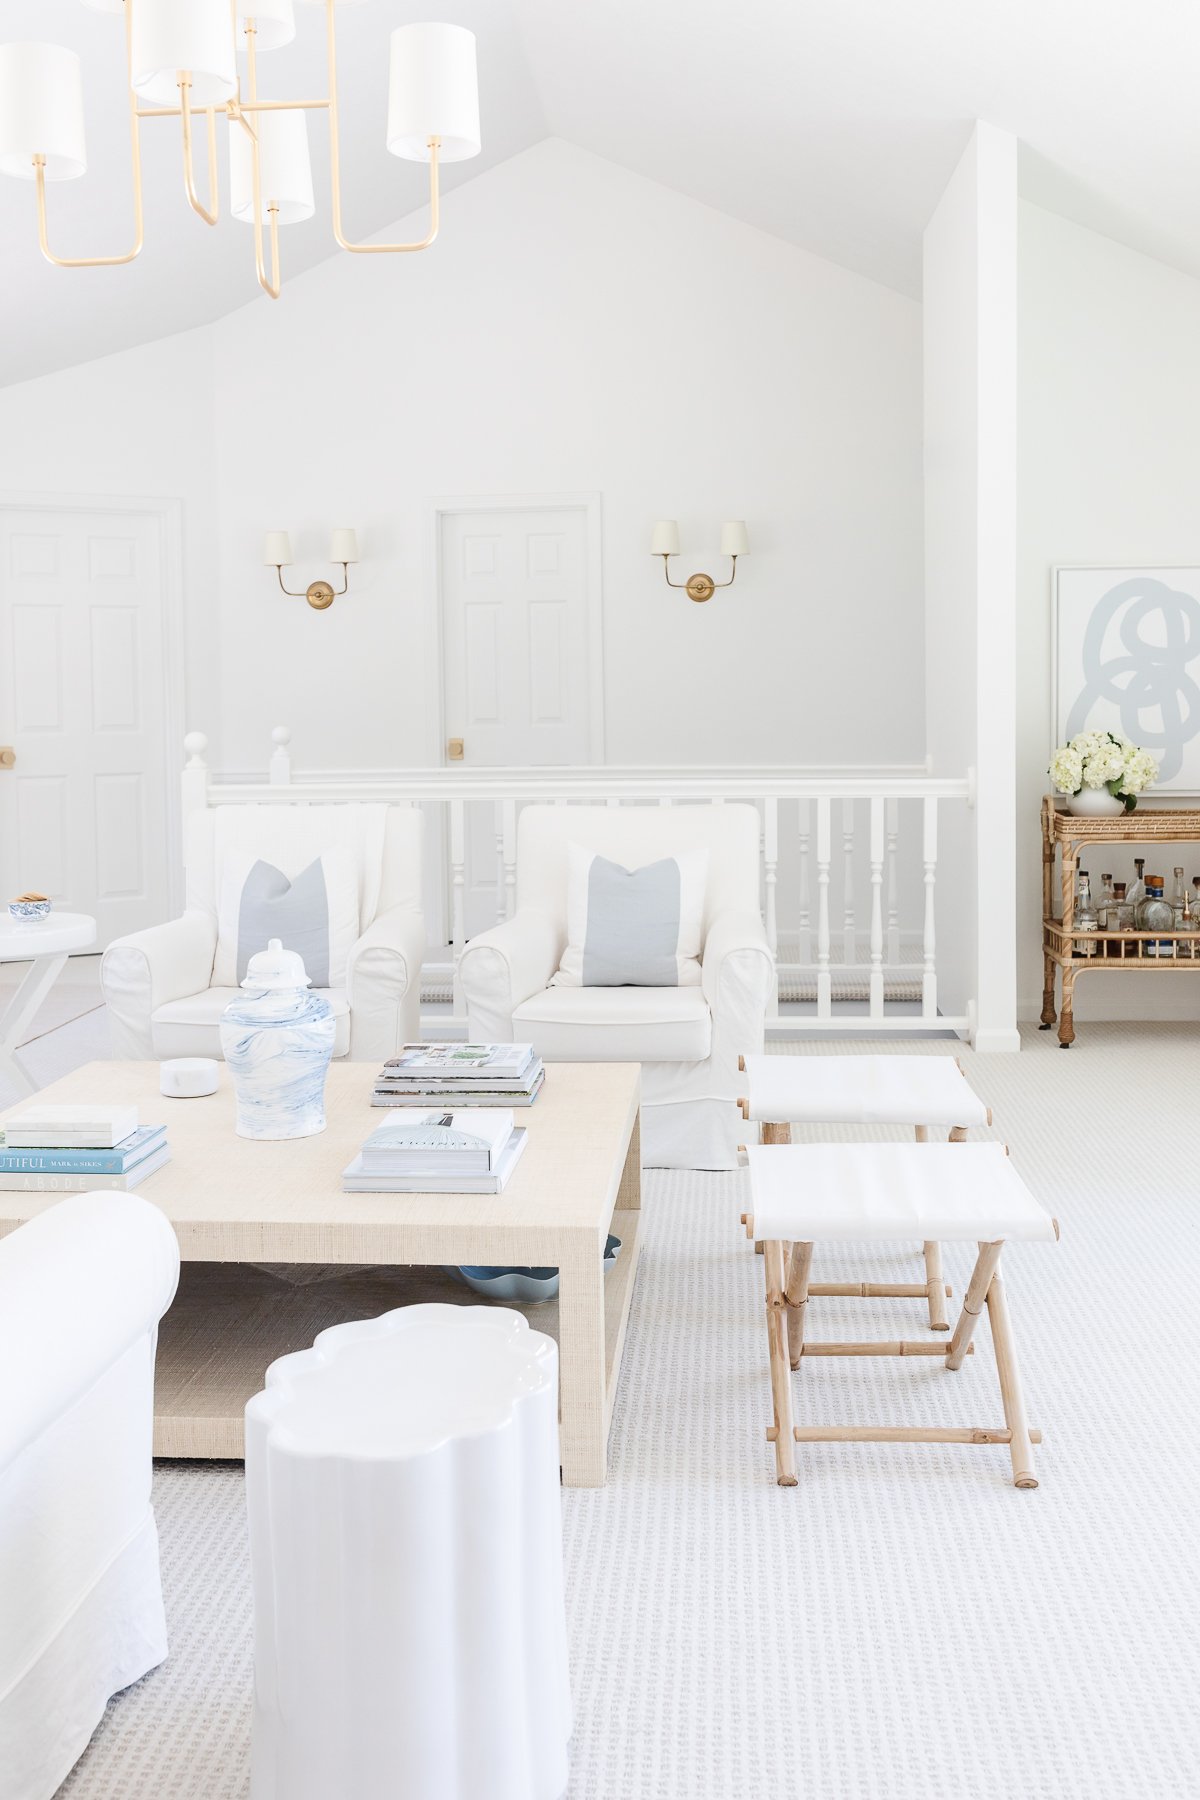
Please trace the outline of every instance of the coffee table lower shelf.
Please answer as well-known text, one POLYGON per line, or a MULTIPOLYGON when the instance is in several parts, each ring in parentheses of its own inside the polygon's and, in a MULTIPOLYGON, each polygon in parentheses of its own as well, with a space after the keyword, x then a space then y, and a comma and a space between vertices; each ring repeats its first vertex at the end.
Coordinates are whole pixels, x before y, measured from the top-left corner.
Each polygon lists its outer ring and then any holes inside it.
MULTIPOLYGON (((155 1457, 206 1460, 241 1459, 244 1453, 243 1416, 246 1401, 262 1388, 266 1367, 279 1356, 308 1347, 321 1329, 349 1320, 373 1317, 399 1306, 423 1302, 469 1305, 488 1304, 454 1276, 439 1268, 379 1267, 340 1273, 312 1270, 323 1278, 287 1280, 250 1264, 184 1262, 177 1299, 161 1322, 157 1358, 154 1439, 155 1457)), ((605 1433, 611 1421, 640 1249, 640 1210, 617 1210, 610 1228, 623 1240, 620 1255, 604 1277, 605 1345, 605 1433)), ((533 1328, 559 1339, 559 1302, 519 1306, 533 1328)), ((576 1485, 564 1469, 566 1484, 576 1485)))

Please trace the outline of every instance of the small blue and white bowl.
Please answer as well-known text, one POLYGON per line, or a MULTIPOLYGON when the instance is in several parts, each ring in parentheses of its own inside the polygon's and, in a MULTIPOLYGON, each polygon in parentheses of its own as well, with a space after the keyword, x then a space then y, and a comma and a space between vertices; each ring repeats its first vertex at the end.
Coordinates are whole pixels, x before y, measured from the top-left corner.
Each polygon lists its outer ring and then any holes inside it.
MULTIPOLYGON (((508 1267, 460 1266, 455 1272, 477 1293, 496 1302, 535 1304, 554 1299, 559 1291, 559 1271, 557 1267, 508 1267)), ((621 1249, 621 1239, 611 1234, 607 1238, 603 1260, 605 1270, 613 1266, 621 1249)))
POLYGON ((10 917, 17 923, 27 923, 45 919, 52 911, 52 900, 42 895, 28 893, 11 900, 8 907, 10 917))

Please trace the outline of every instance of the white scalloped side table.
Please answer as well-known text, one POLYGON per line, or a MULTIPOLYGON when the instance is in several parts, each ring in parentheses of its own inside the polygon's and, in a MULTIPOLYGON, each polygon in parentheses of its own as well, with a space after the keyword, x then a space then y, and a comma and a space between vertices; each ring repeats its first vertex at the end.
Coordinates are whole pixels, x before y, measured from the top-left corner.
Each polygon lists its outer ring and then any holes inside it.
POLYGON ((276 1360, 246 1408, 246 1471, 255 1620, 255 1700, 251 1794, 253 1800, 557 1800, 567 1787, 571 1721, 563 1595, 555 1343, 507 1308, 416 1305, 321 1332, 311 1349, 276 1360))

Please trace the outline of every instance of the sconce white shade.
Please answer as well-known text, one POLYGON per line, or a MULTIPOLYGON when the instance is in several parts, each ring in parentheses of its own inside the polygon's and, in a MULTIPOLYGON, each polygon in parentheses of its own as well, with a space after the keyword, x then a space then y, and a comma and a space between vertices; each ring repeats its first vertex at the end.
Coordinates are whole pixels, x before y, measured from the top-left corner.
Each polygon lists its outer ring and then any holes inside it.
POLYGON ((726 521, 722 527, 720 550, 723 555, 732 556, 740 556, 748 553, 748 538, 744 520, 726 521))
POLYGON ((356 532, 351 529, 342 528, 332 531, 330 554, 330 561, 335 563, 356 564, 359 560, 356 532))
MULTIPOLYGON (((313 185, 305 113, 280 111, 255 114, 253 121, 259 143, 263 221, 268 224, 267 208, 275 204, 281 225, 309 219, 314 213, 313 185)), ((239 122, 229 122, 231 211, 236 219, 254 223, 253 143, 239 122)))
POLYGON ((289 566, 292 561, 292 556, 289 533, 285 531, 270 531, 266 533, 264 544, 264 564, 271 566, 289 566))
POLYGON ((0 171, 23 179, 34 180, 33 155, 44 155, 46 179, 56 181, 83 176, 87 168, 80 58, 71 50, 48 43, 14 42, 0 46, 0 171))
POLYGON ((676 520, 660 520, 654 526, 651 544, 651 555, 678 555, 680 551, 680 538, 678 524, 676 520))
POLYGON ((393 155, 412 161, 429 162, 429 137, 440 138, 439 159, 443 162, 466 160, 478 154, 481 146, 475 35, 466 28, 444 23, 417 23, 399 27, 391 33, 391 49, 387 148, 393 155))
POLYGON ((236 93, 237 83, 233 22, 229 0, 136 0, 132 16, 132 87, 142 99, 168 108, 179 104, 178 71, 185 70, 191 74, 190 105, 197 109, 223 104, 236 93))
POLYGON ((238 0, 237 11, 238 30, 237 49, 245 53, 247 42, 244 28, 247 19, 252 19, 256 27, 255 46, 257 51, 266 52, 280 48, 294 40, 296 33, 292 0, 238 0))

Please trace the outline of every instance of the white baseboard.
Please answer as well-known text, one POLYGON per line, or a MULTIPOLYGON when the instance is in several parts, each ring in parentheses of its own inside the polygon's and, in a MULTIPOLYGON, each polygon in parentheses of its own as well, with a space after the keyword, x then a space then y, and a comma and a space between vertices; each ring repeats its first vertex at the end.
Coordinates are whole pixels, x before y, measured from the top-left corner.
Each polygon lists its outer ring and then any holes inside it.
POLYGON ((978 1054, 1009 1053, 1019 1052, 1021 1047, 1019 1032, 1015 1027, 1005 1029, 977 1030, 973 1037, 972 1046, 978 1054))

